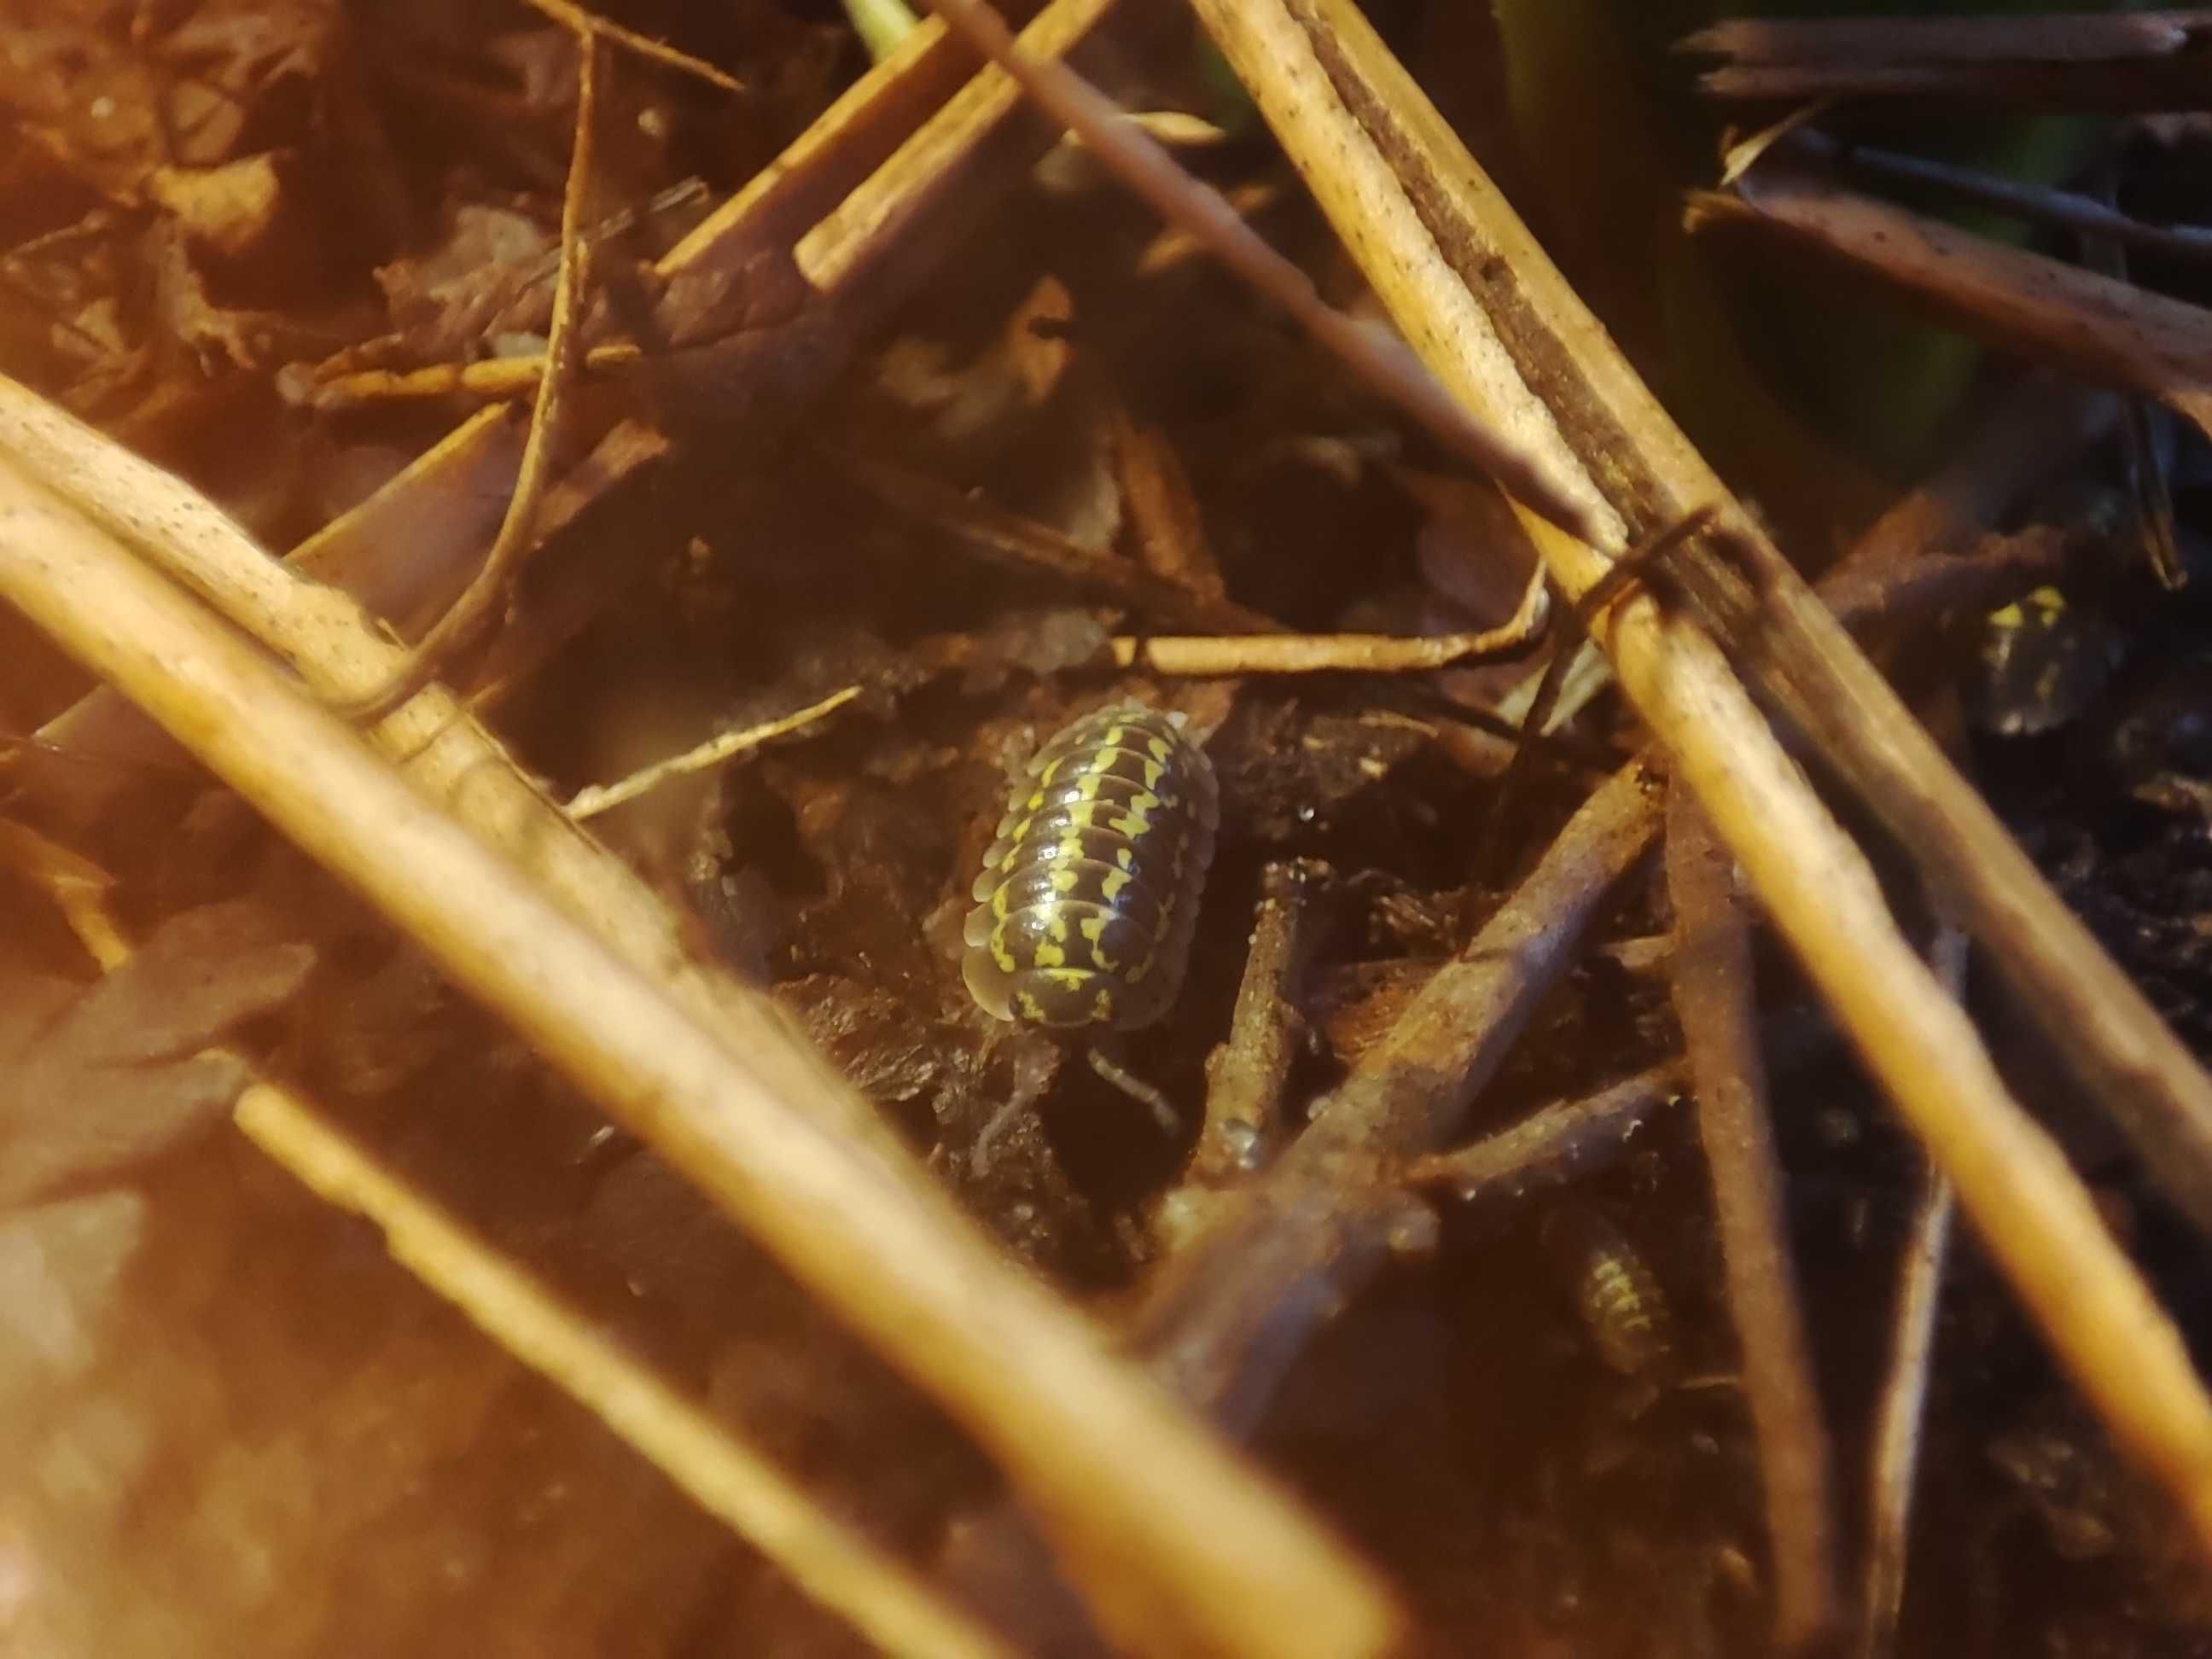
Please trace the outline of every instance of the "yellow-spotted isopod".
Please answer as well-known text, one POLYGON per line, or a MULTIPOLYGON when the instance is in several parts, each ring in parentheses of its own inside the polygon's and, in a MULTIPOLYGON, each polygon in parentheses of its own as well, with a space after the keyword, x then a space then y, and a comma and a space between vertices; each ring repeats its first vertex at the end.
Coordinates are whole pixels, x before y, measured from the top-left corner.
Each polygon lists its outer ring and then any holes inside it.
POLYGON ((999 1019, 1058 1030, 1128 1030, 1154 1023, 1173 1005, 1182 983, 1218 823, 1218 789, 1207 757, 1182 733, 1180 716, 1125 702, 1080 716, 1044 744, 1014 789, 972 891, 978 903, 965 921, 963 978, 978 1004, 999 1019))

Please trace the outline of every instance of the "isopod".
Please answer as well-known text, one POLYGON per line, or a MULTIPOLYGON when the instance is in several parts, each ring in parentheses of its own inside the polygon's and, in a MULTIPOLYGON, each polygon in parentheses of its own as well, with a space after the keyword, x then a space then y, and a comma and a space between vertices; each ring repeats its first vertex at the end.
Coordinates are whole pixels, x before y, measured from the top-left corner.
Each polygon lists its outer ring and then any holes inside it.
POLYGON ((1155 1023, 1174 1003, 1182 985, 1218 822, 1218 789, 1207 757, 1181 732, 1181 717, 1134 704, 1116 704, 1079 717, 1044 744, 1014 789, 972 891, 977 903, 963 929, 963 979, 976 1001, 994 1018, 1056 1030, 1129 1030, 1155 1023))
POLYGON ((1598 1357, 1613 1370, 1627 1376, 1650 1374, 1665 1365, 1672 1358, 1674 1322, 1669 1301, 1644 1256, 1608 1218, 1588 1206, 1568 1205, 1546 1216, 1541 1237, 1574 1298, 1578 1316, 1598 1357))

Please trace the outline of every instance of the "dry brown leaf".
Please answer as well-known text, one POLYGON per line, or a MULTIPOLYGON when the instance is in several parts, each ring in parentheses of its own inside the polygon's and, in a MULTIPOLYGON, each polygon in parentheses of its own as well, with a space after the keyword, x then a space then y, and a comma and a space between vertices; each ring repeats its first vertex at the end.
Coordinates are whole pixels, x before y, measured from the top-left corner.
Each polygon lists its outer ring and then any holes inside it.
POLYGON ((65 982, 33 978, 9 987, 0 1016, 0 1055, 6 1055, 0 1091, 0 1209, 69 1183, 107 1176, 177 1144, 218 1118, 248 1079, 236 1057, 201 1053, 227 1031, 281 1005, 299 989, 315 960, 311 945, 274 938, 270 917, 250 902, 229 902, 184 913, 161 928, 129 963, 81 993, 65 982))

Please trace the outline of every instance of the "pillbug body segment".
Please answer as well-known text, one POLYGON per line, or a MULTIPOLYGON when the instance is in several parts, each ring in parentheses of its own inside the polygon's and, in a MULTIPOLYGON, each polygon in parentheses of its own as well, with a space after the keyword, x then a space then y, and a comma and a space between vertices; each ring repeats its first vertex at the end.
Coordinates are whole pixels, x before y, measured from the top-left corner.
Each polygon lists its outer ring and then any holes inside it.
POLYGON ((1153 1023, 1173 1004, 1182 981, 1218 822, 1218 788, 1210 763, 1168 714, 1127 703, 1081 716, 1045 743, 1015 788, 972 892, 978 903, 966 919, 963 976, 977 1002, 995 1018, 1053 1030, 1131 1030, 1153 1023))

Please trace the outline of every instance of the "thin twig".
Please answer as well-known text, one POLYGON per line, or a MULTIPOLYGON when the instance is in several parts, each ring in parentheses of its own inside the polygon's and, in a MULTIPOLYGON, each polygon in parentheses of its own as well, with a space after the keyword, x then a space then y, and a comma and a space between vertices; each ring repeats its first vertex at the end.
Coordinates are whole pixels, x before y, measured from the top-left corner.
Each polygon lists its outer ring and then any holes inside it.
MULTIPOLYGON (((1398 1178, 1407 1184, 1448 1194, 1462 1201, 1508 1200, 1536 1188, 1581 1179, 1624 1156, 1645 1122, 1659 1109, 1681 1098, 1689 1083, 1687 1061, 1679 1055, 1583 1097, 1552 1103, 1509 1127, 1460 1147, 1422 1156, 1406 1164, 1398 1178)), ((1833 1028, 1813 1009, 1801 1007, 1769 1018, 1760 1031, 1763 1049, 1777 1070, 1799 1063, 1808 1055, 1834 1047, 1833 1028)))
POLYGON ((1087 1322, 1009 1266, 946 1200, 902 1172, 901 1156, 848 1137, 805 1096, 782 1086, 789 1070, 708 1029, 598 943, 466 828, 456 823, 292 685, 270 660, 9 460, 0 465, 0 594, 137 701, 302 848, 338 872, 568 1078, 677 1166, 1005 1462, 1111 1632, 1136 1648, 1310 1654, 1380 1652, 1400 1618, 1386 1591, 1260 1476, 1112 1359, 1087 1322))
POLYGON ((1369 634, 1304 635, 1260 634, 1233 636, 1117 635, 1109 642, 1113 661, 1119 668, 1143 667, 1162 674, 1185 677, 1346 672, 1404 673, 1426 672, 1455 665, 1503 659, 1528 653, 1541 637, 1548 609, 1547 586, 1539 571, 1513 619, 1482 631, 1413 637, 1369 634))
MULTIPOLYGON (((1857 1651, 1860 1659, 1887 1659, 1894 1646, 1906 1580, 1913 1492, 1936 1333, 1936 1319, 1954 1204, 1954 1188, 1938 1168, 1923 1160, 1916 1198, 1900 1256, 1888 1362, 1877 1405, 1869 1450, 1864 1558, 1862 1565, 1857 1651)), ((1946 924, 1930 952, 1938 976, 1954 997, 1963 994, 1967 942, 1963 932, 1946 924)))
POLYGON ((1601 533, 1587 488, 1580 479, 1565 478, 1514 437, 1474 420, 1391 336, 1340 313, 1322 301, 1304 272, 1260 239, 1228 201, 1182 169, 1164 149, 1065 64, 1022 54, 1002 21, 978 0, 931 0, 940 17, 1016 80, 1162 215, 1201 236, 1217 257, 1282 309, 1376 392, 1408 414, 1456 453, 1481 468, 1515 496, 1571 534, 1592 541, 1601 533))
MULTIPOLYGON (((1592 622, 1637 582, 1656 574, 1658 564, 1686 538, 1699 532, 1711 521, 1714 509, 1703 507, 1668 525, 1614 560, 1606 574, 1575 601, 1568 626, 1559 629, 1522 717, 1514 756, 1492 796, 1484 836, 1475 860, 1478 870, 1495 867, 1506 829, 1525 790, 1538 746, 1534 739, 1551 730, 1565 685, 1592 622)), ((1540 583, 1549 579, 1540 558, 1533 580, 1540 583)))
POLYGON ((573 0, 526 0, 526 3, 574 33, 580 44, 603 40, 731 93, 745 92, 744 83, 716 66, 573 3, 573 0))
POLYGON ((1270 1162, 1283 1129, 1284 1092, 1304 1028, 1298 1007, 1299 983, 1315 936, 1305 918, 1315 885, 1327 878, 1327 866, 1304 860, 1269 863, 1261 873, 1261 890, 1228 1039, 1209 1056, 1204 1121, 1190 1164, 1190 1179, 1209 1186, 1226 1186, 1249 1178, 1270 1162))
POLYGON ((861 693, 861 686, 849 686, 790 714, 739 731, 722 733, 680 755, 644 768, 610 785, 585 787, 571 799, 565 809, 571 818, 582 822, 633 799, 675 778, 712 769, 768 742, 818 721, 861 693))
POLYGON ((598 100, 604 50, 596 33, 579 37, 579 85, 573 146, 562 204, 561 262, 556 283, 545 358, 546 370, 538 381, 531 427, 513 495, 494 544, 468 588, 415 647, 388 684, 344 710, 363 724, 380 719, 423 689, 473 640, 504 604, 524 556, 535 544, 538 517, 559 455, 564 402, 579 363, 591 246, 585 232, 594 181, 598 100))
POLYGON ((1090 550, 1048 528, 961 491, 926 474, 876 459, 842 453, 833 458, 839 471, 889 507, 950 533, 969 552, 1001 566, 1070 583, 1079 589, 1185 625, 1243 634, 1282 633, 1282 624, 1224 598, 1213 597, 1162 577, 1125 559, 1090 550))
POLYGON ((1692 799, 1678 792, 1669 802, 1665 862, 1679 935, 1671 969, 1673 994, 1691 1069, 1732 1319, 1738 1336, 1745 1389, 1761 1471, 1774 1571, 1776 1644, 1784 1651, 1802 1651, 1839 1626, 1830 1443, 1812 1373, 1804 1318, 1787 1243, 1786 1198, 1773 1133, 1757 1028, 1748 918, 1735 887, 1733 866, 1692 799))
POLYGON ((1224 1193, 1212 1224, 1161 1270, 1135 1320, 1131 1336, 1163 1381, 1242 1431, 1254 1423, 1285 1369, 1313 1334, 1388 1261, 1397 1243, 1421 1231, 1428 1218, 1387 1173, 1446 1139, 1501 1064, 1534 1009, 1573 962, 1582 936, 1615 885, 1641 861, 1658 829, 1658 782, 1642 763, 1631 763, 1589 797, 1528 877, 1460 954, 1430 978, 1392 1030, 1315 1109, 1314 1121, 1261 1180, 1224 1193))
POLYGON ((2155 12, 2132 16, 2093 15, 1780 20, 1741 19, 1718 23, 1680 40, 1678 52, 1725 60, 1700 77, 1700 89, 1711 97, 1737 101, 1796 103, 1846 98, 1985 99, 2052 108, 2137 108, 2160 112, 2203 107, 2212 92, 2201 67, 2212 15, 2200 10, 2155 12))
POLYGON ((240 1130, 326 1202, 363 1216, 380 1228, 393 1259, 524 1364, 568 1393, 707 1510, 774 1561, 803 1590, 889 1653, 921 1656, 1008 1656, 1012 1650, 894 1559, 828 1515, 782 1471, 661 1377, 617 1346, 599 1326, 461 1224, 293 1094, 265 1082, 247 1087, 234 1109, 240 1130))
POLYGON ((1682 1097, 1687 1068, 1679 1058, 1646 1069, 1584 1097, 1553 1103, 1503 1130, 1458 1148, 1424 1155, 1408 1162, 1398 1178, 1410 1187, 1440 1188, 1462 1202, 1496 1197, 1517 1198, 1534 1188, 1564 1182, 1594 1171, 1625 1152, 1643 1125, 1661 1108, 1682 1097))

